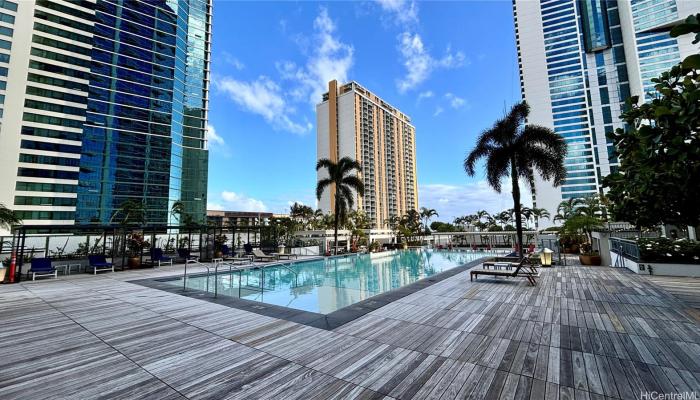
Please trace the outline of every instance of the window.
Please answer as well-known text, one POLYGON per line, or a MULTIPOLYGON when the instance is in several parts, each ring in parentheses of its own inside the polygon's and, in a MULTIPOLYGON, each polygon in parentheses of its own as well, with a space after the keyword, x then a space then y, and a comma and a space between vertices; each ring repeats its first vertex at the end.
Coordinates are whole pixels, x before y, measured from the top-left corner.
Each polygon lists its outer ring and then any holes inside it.
POLYGON ((56 197, 45 197, 23 196, 15 196, 14 205, 24 205, 47 206, 75 206, 77 200, 76 198, 56 197))
POLYGON ((73 220, 75 212, 57 211, 15 211, 16 215, 23 220, 73 220))
POLYGON ((77 180, 80 173, 74 171, 52 170, 47 170, 30 168, 26 168, 20 167, 18 170, 18 176, 48 178, 56 179, 77 180))
POLYGON ((8 10, 14 11, 16 12, 18 8, 18 7, 17 3, 6 0, 0 0, 0 8, 4 8, 8 10))
POLYGON ((15 191, 24 191, 45 192, 68 193, 77 193, 77 186, 75 185, 60 184, 46 183, 28 182, 16 181, 15 191))

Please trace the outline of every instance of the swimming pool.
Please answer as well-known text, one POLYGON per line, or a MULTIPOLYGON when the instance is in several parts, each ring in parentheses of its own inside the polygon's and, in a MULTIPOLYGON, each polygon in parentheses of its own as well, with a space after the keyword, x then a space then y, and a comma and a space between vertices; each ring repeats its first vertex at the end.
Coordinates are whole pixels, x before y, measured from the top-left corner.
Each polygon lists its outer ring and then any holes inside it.
MULTIPOLYGON (((424 249, 409 249, 396 251, 335 257, 286 263, 280 265, 229 272, 219 272, 216 278, 213 273, 209 276, 187 276, 186 288, 212 292, 217 291, 219 296, 228 296, 316 313, 327 314, 382 293, 405 286, 424 278, 432 276, 494 253, 478 252, 464 252, 424 249)), ((182 278, 167 281, 167 284, 183 286, 182 278)))

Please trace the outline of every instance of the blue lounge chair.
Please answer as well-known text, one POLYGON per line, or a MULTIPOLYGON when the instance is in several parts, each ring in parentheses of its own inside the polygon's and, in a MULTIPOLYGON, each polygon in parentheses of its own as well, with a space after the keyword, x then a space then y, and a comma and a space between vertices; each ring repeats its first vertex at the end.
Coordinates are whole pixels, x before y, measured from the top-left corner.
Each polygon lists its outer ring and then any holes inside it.
POLYGON ((37 276, 52 276, 57 279, 57 271, 51 264, 51 260, 48 258, 35 258, 31 260, 31 267, 27 274, 32 274, 32 280, 35 280, 37 276))
POLYGON ((114 265, 106 261, 106 257, 103 255, 88 255, 89 263, 89 268, 93 269, 94 276, 99 271, 110 271, 114 272, 114 265))
POLYGON ((231 256, 231 251, 228 245, 222 245, 221 247, 221 251, 224 258, 231 256))
POLYGON ((151 251, 151 260, 155 267, 157 261, 157 266, 159 267, 163 264, 169 264, 171 267, 173 264, 173 258, 164 256, 163 254, 163 250, 160 248, 152 248, 151 251))
POLYGON ((192 256, 190 250, 185 248, 179 248, 177 250, 179 258, 181 258, 185 263, 189 260, 193 260, 198 261, 198 257, 194 256, 192 256))
POLYGON ((250 243, 246 243, 245 245, 244 243, 244 248, 246 255, 251 255, 253 252, 253 247, 250 243))

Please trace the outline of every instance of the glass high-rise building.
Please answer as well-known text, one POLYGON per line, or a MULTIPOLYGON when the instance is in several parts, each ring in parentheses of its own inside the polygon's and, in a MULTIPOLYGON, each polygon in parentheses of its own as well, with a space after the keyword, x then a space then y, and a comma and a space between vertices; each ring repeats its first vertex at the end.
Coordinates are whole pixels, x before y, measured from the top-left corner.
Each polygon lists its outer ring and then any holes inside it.
POLYGON ((535 206, 546 209, 553 214, 561 200, 591 196, 604 192, 600 181, 619 166, 614 147, 605 134, 623 126, 619 118, 628 96, 637 95, 648 101, 655 96, 652 79, 679 62, 686 56, 700 51, 700 46, 692 44, 692 35, 672 39, 668 32, 671 26, 692 14, 700 12, 700 2, 683 0, 628 0, 612 1, 590 0, 514 0, 513 5, 522 97, 531 105, 531 112, 528 122, 553 128, 568 144, 568 154, 565 161, 567 176, 563 185, 556 188, 536 177, 533 199, 535 206))
POLYGON ((27 224, 108 224, 124 201, 131 200, 145 203, 147 224, 171 223, 170 208, 175 201, 182 201, 190 214, 199 222, 205 222, 208 154, 206 138, 211 28, 211 0, 100 0, 94 1, 38 0, 0 1, 0 202, 17 211, 27 224))

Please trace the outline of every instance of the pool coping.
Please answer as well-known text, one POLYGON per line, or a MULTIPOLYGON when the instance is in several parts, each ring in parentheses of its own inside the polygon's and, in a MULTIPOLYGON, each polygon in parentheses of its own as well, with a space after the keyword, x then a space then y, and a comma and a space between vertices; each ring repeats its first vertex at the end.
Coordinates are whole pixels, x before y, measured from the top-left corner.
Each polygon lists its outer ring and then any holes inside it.
POLYGON ((224 295, 220 295, 216 298, 209 292, 193 289, 184 290, 181 286, 165 283, 170 280, 181 279, 181 275, 166 277, 133 280, 128 282, 142 286, 230 307, 292 322, 327 330, 333 330, 388 304, 470 269, 489 258, 485 256, 480 258, 401 287, 379 294, 337 310, 328 314, 324 314, 312 312, 224 295))

